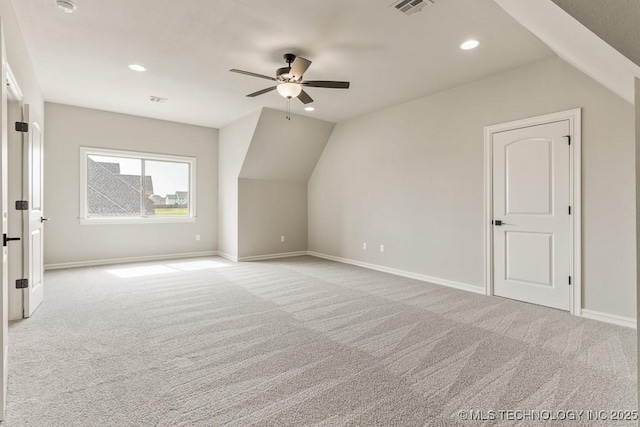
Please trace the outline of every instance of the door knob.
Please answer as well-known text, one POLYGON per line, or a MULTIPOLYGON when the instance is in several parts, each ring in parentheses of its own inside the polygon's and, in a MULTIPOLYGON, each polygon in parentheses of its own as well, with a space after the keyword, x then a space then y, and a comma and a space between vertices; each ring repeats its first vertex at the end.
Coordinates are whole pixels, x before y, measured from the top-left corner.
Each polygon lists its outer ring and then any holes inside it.
POLYGON ((41 217, 40 221, 42 222, 40 223, 43 223, 50 220, 49 218, 41 217))

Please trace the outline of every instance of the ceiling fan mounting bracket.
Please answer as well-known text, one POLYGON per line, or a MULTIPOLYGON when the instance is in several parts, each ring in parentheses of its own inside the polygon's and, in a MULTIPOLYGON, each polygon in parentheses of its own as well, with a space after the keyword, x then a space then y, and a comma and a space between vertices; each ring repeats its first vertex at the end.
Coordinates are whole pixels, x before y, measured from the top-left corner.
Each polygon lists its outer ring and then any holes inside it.
POLYGON ((289 68, 292 62, 293 63, 295 60, 297 56, 295 54, 289 53, 285 53, 283 56, 284 60, 289 64, 289 68))

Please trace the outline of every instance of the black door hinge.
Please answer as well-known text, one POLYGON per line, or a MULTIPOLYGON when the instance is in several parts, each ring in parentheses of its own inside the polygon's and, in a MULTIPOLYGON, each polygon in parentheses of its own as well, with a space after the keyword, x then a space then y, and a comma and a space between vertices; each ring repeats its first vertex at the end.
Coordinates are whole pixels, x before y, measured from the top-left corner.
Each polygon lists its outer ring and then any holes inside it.
POLYGON ((3 234, 3 247, 6 247, 8 242, 11 241, 18 241, 22 239, 20 237, 10 238, 12 237, 7 237, 7 233, 3 234))
POLYGON ((18 132, 28 132, 29 130, 29 128, 28 123, 24 122, 16 122, 15 125, 15 130, 18 132))
POLYGON ((572 279, 570 275, 568 278, 568 284, 571 285, 572 283, 572 279))
POLYGON ((29 287, 28 280, 29 279, 17 279, 16 282, 16 288, 19 289, 25 289, 29 287))
POLYGON ((568 208, 568 214, 571 215, 572 213, 572 209, 570 205, 568 208))
POLYGON ((572 139, 571 135, 567 135, 563 137, 566 138, 567 138, 568 141, 568 145, 571 145, 572 139))
POLYGON ((15 202, 15 209, 18 210, 28 210, 28 201, 20 200, 15 202))

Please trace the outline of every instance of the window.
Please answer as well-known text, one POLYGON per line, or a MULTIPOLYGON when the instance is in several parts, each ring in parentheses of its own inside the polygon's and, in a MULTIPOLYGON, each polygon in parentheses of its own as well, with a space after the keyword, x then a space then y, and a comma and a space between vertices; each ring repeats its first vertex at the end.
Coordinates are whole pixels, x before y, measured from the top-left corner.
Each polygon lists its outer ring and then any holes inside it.
POLYGON ((156 222, 176 222, 195 221, 195 176, 196 158, 89 148, 82 147, 81 152, 81 204, 80 221, 85 224, 156 222))

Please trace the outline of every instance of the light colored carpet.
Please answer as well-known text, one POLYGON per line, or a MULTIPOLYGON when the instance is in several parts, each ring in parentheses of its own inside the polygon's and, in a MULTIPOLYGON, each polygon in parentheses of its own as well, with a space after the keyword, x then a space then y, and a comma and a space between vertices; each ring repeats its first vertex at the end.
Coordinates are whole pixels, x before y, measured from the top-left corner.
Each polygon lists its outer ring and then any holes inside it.
POLYGON ((46 272, 46 301, 33 318, 10 325, 10 364, 7 426, 213 426, 228 425, 302 426, 362 426, 477 425, 458 417, 459 410, 636 410, 636 331, 574 317, 558 311, 498 298, 491 298, 309 257, 282 260, 234 264, 218 258, 64 270, 46 272))

